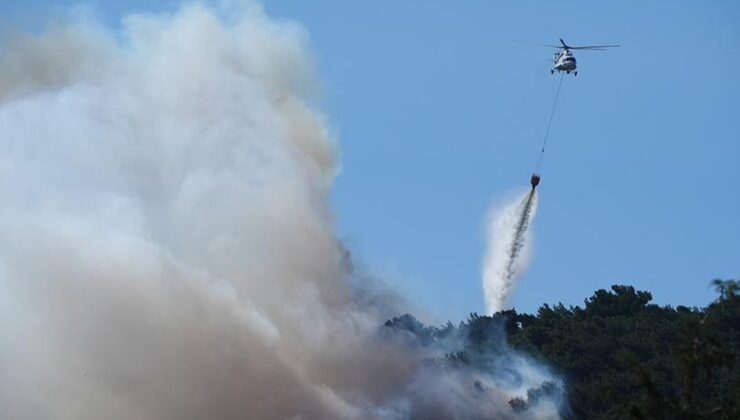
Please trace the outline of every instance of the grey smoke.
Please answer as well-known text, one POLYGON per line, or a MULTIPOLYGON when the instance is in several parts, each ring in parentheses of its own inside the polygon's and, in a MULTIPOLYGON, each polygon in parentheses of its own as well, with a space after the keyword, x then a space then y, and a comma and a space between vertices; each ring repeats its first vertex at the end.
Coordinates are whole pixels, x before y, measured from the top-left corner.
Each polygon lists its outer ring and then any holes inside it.
MULTIPOLYGON (((468 392, 476 372, 457 373, 429 368, 426 361, 435 354, 380 337, 378 330, 384 319, 400 311, 403 300, 352 272, 346 252, 336 238, 328 197, 337 168, 338 147, 324 116, 313 105, 316 86, 305 30, 295 23, 267 18, 257 5, 247 2, 216 10, 198 4, 187 6, 172 14, 139 14, 127 16, 116 33, 91 20, 75 21, 36 35, 15 38, 4 43, 0 57, 0 373, 0 419, 227 419, 262 418, 342 419, 434 417, 465 418, 488 415, 514 417, 506 402, 550 376, 539 367, 517 356, 528 382, 513 388, 501 383, 480 395, 468 392)), ((537 417, 556 418, 557 409, 544 407, 537 417)))

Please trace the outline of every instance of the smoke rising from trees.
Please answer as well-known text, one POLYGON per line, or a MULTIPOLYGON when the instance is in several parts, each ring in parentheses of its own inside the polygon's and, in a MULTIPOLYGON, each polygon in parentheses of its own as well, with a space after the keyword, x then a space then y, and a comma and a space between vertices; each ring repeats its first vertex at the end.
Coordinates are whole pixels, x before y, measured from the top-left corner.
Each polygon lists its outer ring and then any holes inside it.
MULTIPOLYGON (((400 298, 352 272, 346 252, 337 240, 327 199, 337 168, 338 147, 320 112, 311 104, 317 90, 305 31, 294 23, 272 20, 251 2, 218 10, 194 4, 171 14, 137 14, 123 19, 121 32, 113 32, 90 19, 51 27, 45 33, 7 40, 0 58, 0 328, 0 418, 74 419, 293 418, 317 419, 469 417, 518 418, 507 402, 553 378, 544 369, 509 351, 502 353, 526 370, 500 379, 494 369, 437 369, 428 363, 450 349, 417 345, 379 332, 384 320, 401 312, 400 298)), ((557 418, 557 404, 549 401, 526 416, 557 418)))

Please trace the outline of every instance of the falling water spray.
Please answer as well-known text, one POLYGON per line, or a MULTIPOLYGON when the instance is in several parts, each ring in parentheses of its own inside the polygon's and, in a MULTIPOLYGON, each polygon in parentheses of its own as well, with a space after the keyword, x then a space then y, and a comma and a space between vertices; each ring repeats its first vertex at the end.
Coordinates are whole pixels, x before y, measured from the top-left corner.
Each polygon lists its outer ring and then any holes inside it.
POLYGON ((516 196, 513 200, 494 206, 490 212, 487 230, 487 249, 483 265, 483 285, 485 302, 487 311, 491 313, 505 309, 516 283, 528 264, 530 251, 529 246, 531 240, 528 228, 536 213, 537 201, 536 186, 540 179, 535 175, 532 179, 532 188, 525 194, 516 196))

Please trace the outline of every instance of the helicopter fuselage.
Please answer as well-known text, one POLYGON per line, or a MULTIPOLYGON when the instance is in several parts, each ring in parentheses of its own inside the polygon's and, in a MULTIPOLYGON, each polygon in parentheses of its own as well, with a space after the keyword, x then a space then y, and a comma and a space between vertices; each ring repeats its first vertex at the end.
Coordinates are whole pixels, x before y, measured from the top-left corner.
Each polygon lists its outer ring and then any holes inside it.
POLYGON ((569 50, 565 50, 562 52, 554 54, 553 63, 553 71, 565 72, 567 73, 574 72, 575 74, 577 67, 577 63, 575 58, 569 50))

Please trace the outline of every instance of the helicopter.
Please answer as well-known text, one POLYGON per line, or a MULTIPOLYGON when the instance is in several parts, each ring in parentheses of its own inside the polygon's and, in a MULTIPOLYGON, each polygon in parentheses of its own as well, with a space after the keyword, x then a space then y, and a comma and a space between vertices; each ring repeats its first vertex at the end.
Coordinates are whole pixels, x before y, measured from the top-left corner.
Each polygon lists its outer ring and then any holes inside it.
POLYGON ((573 73, 575 77, 577 74, 577 65, 576 60, 571 51, 572 50, 597 50, 602 51, 608 48, 619 47, 619 45, 603 45, 581 46, 568 46, 563 39, 559 39, 562 45, 554 45, 544 44, 544 45, 562 50, 562 51, 554 53, 553 62, 553 66, 550 71, 552 75, 556 71, 568 74, 573 73))

